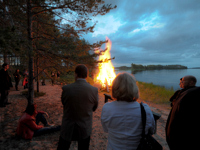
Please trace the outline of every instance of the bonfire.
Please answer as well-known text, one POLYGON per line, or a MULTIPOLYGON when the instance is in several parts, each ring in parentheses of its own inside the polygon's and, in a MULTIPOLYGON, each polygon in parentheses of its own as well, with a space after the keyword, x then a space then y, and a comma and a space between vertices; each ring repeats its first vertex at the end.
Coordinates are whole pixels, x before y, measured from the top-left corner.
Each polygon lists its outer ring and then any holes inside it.
POLYGON ((95 80, 100 82, 100 83, 102 87, 102 89, 107 89, 107 92, 110 86, 111 88, 112 82, 116 76, 114 69, 114 66, 112 65, 110 52, 112 43, 111 43, 110 39, 106 37, 106 39, 108 42, 106 44, 106 49, 107 49, 103 54, 99 56, 99 61, 100 63, 98 64, 99 72, 95 80))

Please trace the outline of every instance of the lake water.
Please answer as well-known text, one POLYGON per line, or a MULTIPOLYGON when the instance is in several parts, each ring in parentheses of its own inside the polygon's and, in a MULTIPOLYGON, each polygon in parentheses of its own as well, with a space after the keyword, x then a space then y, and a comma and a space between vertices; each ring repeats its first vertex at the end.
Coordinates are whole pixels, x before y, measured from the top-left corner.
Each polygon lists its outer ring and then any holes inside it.
MULTIPOLYGON (((130 73, 134 74, 135 77, 137 81, 147 82, 148 83, 153 83, 154 85, 158 85, 163 86, 167 88, 169 88, 173 87, 174 90, 180 89, 179 85, 180 81, 179 79, 186 75, 192 75, 196 77, 197 78, 197 82, 196 86, 200 86, 200 69, 180 69, 176 70, 147 70, 139 72, 134 73, 129 70, 124 71, 130 73)), ((123 71, 115 71, 117 75, 120 72, 125 72, 123 71)))

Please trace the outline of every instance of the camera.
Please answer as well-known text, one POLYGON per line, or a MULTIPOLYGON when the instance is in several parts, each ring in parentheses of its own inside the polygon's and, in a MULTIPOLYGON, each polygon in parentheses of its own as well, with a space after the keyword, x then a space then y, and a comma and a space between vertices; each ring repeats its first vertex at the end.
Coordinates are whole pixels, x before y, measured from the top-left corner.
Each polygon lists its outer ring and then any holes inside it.
POLYGON ((108 99, 112 100, 111 95, 105 94, 104 93, 105 99, 105 103, 108 102, 108 99))

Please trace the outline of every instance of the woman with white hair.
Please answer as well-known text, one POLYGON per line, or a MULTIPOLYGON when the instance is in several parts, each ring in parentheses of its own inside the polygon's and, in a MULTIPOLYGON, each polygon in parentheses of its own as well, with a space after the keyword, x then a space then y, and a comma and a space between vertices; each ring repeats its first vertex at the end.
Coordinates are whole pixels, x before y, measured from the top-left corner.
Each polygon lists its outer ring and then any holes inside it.
MULTIPOLYGON (((142 121, 140 103, 137 102, 138 96, 139 98, 138 89, 134 76, 128 73, 121 73, 117 75, 112 84, 112 96, 115 100, 116 101, 106 103, 103 107, 101 117, 101 121, 104 131, 108 133, 108 139, 107 150, 133 150, 137 149, 138 145, 139 145, 142 133, 142 121)), ((148 105, 143 103, 141 104, 145 107, 146 115, 146 121, 145 134, 149 133, 147 132, 154 133, 155 127, 155 121, 152 113, 148 105)))

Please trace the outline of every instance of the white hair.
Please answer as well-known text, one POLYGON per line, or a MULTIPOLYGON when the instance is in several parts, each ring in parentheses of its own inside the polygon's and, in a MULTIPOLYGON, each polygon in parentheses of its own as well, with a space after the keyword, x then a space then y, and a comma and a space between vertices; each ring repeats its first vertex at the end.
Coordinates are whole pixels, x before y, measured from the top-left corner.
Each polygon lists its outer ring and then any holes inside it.
POLYGON ((112 86, 112 97, 117 99, 119 101, 126 101, 130 102, 138 99, 139 97, 138 91, 139 92, 138 88, 136 84, 136 80, 135 77, 131 74, 124 72, 123 73, 119 73, 113 81, 112 86))

